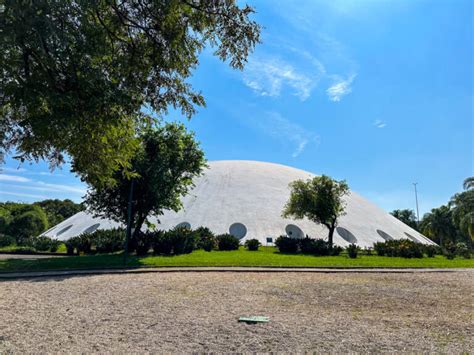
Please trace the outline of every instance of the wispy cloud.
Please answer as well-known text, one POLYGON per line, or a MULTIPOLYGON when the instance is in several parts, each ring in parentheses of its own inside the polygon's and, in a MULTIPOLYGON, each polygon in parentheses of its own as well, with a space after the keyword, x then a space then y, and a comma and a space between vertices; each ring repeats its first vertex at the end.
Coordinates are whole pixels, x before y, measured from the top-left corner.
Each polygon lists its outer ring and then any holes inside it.
POLYGON ((15 192, 0 191, 0 196, 3 195, 16 196, 20 197, 24 197, 36 199, 47 199, 48 197, 49 196, 43 195, 32 194, 15 192))
POLYGON ((85 194, 87 189, 81 186, 67 185, 50 183, 46 183, 41 181, 37 181, 37 184, 46 188, 53 189, 56 191, 67 192, 72 192, 74 193, 85 194))
POLYGON ((255 92, 260 95, 274 97, 280 96, 281 92, 284 87, 290 88, 293 94, 303 101, 309 98, 313 89, 317 85, 322 73, 320 68, 314 68, 312 72, 305 72, 296 68, 292 65, 282 59, 271 57, 266 58, 258 57, 250 60, 244 72, 243 79, 244 83, 255 92))
POLYGON ((27 169, 18 167, 19 168, 8 167, 4 166, 0 166, 0 173, 3 172, 18 173, 22 173, 27 172, 27 169))
POLYGON ((23 177, 14 175, 0 174, 0 181, 6 181, 19 182, 24 183, 32 181, 33 180, 23 177))
POLYGON ((386 123, 381 120, 378 119, 374 121, 373 124, 376 128, 381 128, 379 129, 386 127, 387 125, 386 123))
MULTIPOLYGON (((86 187, 81 185, 70 185, 51 183, 38 180, 35 180, 21 176, 5 174, 0 174, 0 182, 2 182, 1 189, 0 193, 8 194, 12 195, 14 193, 6 191, 10 189, 19 190, 34 190, 36 191, 47 192, 70 193, 84 195, 86 192, 86 187)), ((20 196, 21 192, 18 192, 17 195, 20 196)))
POLYGON ((338 76, 334 76, 334 82, 326 91, 327 94, 330 100, 335 102, 339 102, 342 97, 352 92, 352 88, 351 85, 357 74, 351 74, 348 78, 344 79, 338 76))
POLYGON ((287 119, 277 112, 267 112, 262 118, 257 121, 260 129, 266 134, 284 142, 292 142, 294 149, 291 155, 294 158, 298 157, 310 143, 319 144, 320 138, 318 135, 287 119))

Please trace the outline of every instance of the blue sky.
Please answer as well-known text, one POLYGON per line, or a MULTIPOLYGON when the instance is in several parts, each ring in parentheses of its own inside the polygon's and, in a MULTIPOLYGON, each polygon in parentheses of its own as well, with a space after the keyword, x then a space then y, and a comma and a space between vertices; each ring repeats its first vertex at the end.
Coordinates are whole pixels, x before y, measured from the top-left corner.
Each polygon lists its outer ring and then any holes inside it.
MULTIPOLYGON (((191 83, 204 94, 208 104, 189 123, 174 112, 166 119, 184 121, 201 142, 209 160, 244 159, 275 162, 346 180, 353 189, 388 211, 397 208, 415 208, 412 182, 418 182, 420 213, 447 202, 451 195, 460 190, 465 177, 473 175, 473 6, 471 0, 331 0, 265 1, 248 1, 257 11, 255 19, 264 26, 262 40, 243 72, 233 70, 213 56, 211 50, 205 50, 191 83)), ((68 165, 50 174, 46 163, 20 165, 8 157, 0 178, 0 200, 33 201, 48 198, 69 198, 79 201, 87 188, 69 172, 68 165)))

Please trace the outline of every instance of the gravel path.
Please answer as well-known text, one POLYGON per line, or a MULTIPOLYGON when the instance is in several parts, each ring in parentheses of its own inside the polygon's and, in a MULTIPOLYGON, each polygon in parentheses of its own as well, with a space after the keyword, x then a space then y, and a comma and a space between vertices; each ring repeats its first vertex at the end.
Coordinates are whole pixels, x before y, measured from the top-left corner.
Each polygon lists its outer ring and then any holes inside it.
POLYGON ((473 303, 474 271, 449 273, 377 274, 246 273, 173 273, 106 275, 42 278, 0 282, 0 352, 67 352, 78 353, 101 352, 230 352, 297 351, 338 352, 421 352, 468 353, 474 349, 473 303), (238 316, 261 315, 270 317, 270 323, 249 325, 237 322, 238 316))

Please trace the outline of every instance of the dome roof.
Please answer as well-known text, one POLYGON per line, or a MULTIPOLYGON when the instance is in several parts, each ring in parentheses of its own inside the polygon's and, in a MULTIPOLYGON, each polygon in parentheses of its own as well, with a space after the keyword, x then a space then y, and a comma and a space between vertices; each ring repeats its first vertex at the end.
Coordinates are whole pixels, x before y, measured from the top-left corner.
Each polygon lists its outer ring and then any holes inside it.
MULTIPOLYGON (((151 220, 158 228, 167 230, 181 224, 187 225, 194 229, 200 226, 208 227, 215 233, 231 233, 243 241, 254 238, 259 239, 263 245, 267 245, 284 233, 298 238, 307 235, 314 238, 327 238, 327 228, 306 219, 300 220, 287 219, 281 216, 282 210, 290 195, 289 184, 295 180, 312 178, 314 174, 290 167, 271 163, 252 161, 215 161, 210 163, 204 174, 195 180, 195 186, 191 192, 183 198, 183 209, 177 213, 168 210, 160 218, 160 223, 153 218, 151 220)), ((352 242, 364 247, 369 247, 378 241, 407 238, 423 243, 432 243, 430 240, 354 192, 350 192, 345 198, 347 204, 345 216, 340 217, 334 237, 334 243, 341 246, 346 246, 352 242)), ((119 224, 109 220, 93 217, 86 212, 80 212, 44 233, 44 235, 64 240, 88 230, 113 228, 119 224)))

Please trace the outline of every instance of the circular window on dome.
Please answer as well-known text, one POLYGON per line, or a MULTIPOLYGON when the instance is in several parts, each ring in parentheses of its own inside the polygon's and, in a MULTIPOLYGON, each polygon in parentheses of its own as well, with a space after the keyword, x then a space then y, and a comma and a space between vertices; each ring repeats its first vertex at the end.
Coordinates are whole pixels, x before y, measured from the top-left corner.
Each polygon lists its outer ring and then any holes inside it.
POLYGON ((94 224, 84 230, 82 233, 87 233, 89 234, 94 232, 99 228, 100 224, 101 223, 96 223, 98 224, 94 224))
POLYGON ((191 229, 191 224, 188 222, 183 222, 179 223, 177 226, 176 224, 176 228, 180 228, 191 229))
POLYGON ((404 234, 411 240, 416 243, 421 243, 417 238, 405 232, 404 234))
POLYGON ((337 227, 336 229, 338 234, 347 242, 352 244, 353 243, 357 243, 357 239, 354 234, 353 234, 348 230, 342 227, 337 227))
POLYGON ((241 223, 233 223, 229 228, 229 233, 235 237, 239 239, 242 239, 247 233, 247 229, 245 225, 241 223))
POLYGON ((72 223, 71 225, 68 226, 60 230, 56 235, 57 236, 58 236, 64 233, 73 227, 72 223))
POLYGON ((392 236, 385 232, 381 230, 378 230, 377 228, 377 233, 386 241, 394 240, 394 238, 392 236))
POLYGON ((302 230, 297 226, 292 224, 290 224, 286 226, 285 230, 287 235, 292 238, 300 239, 304 238, 304 234, 302 230))

